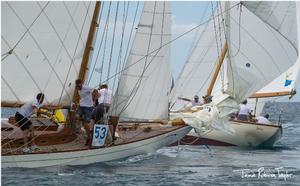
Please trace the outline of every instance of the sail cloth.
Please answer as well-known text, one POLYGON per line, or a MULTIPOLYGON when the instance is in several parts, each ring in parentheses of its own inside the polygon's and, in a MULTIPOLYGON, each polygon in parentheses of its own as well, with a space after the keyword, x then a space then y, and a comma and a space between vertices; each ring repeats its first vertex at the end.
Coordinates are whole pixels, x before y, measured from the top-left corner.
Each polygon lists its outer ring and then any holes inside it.
POLYGON ((171 9, 170 2, 165 1, 155 2, 150 2, 146 1, 141 16, 128 60, 122 73, 118 87, 112 105, 112 114, 120 116, 121 120, 132 119, 168 119, 168 93, 170 89, 171 82, 170 63, 170 45, 162 46, 171 41, 171 9))
POLYGON ((37 93, 42 92, 45 94, 46 102, 50 104, 70 104, 72 97, 72 89, 74 82, 78 75, 87 38, 96 2, 18 2, 7 1, 2 3, 2 31, 1 35, 2 73, 1 79, 2 87, 1 91, 2 95, 2 101, 13 103, 30 101, 35 97, 37 93))
POLYGON ((294 1, 262 1, 258 2, 252 1, 242 1, 242 3, 248 10, 252 12, 264 22, 270 26, 288 40, 297 50, 298 46, 297 33, 298 35, 297 28, 297 24, 295 24, 297 20, 296 11, 296 2, 294 1))
MULTIPOLYGON (((186 103, 184 101, 178 100, 178 97, 182 97, 192 99, 196 94, 200 97, 205 95, 211 79, 212 74, 218 58, 225 43, 225 31, 224 26, 223 15, 219 14, 217 10, 215 10, 209 21, 203 26, 201 35, 196 45, 192 51, 189 57, 185 63, 183 68, 177 79, 171 95, 171 110, 178 110, 183 108, 186 103)), ((213 90, 213 93, 224 88, 225 84, 224 67, 222 67, 221 72, 217 78, 216 85, 213 90)))
POLYGON ((229 86, 226 92, 239 102, 248 97, 252 94, 265 86, 284 72, 289 68, 296 63, 298 52, 297 25, 296 12, 296 2, 255 2, 247 3, 243 2, 240 8, 230 10, 230 18, 227 23, 228 27, 227 29, 228 37, 229 54, 228 56, 230 63, 228 70, 228 84, 229 86), (269 6, 270 8, 265 8, 269 6))
MULTIPOLYGON (((236 5, 238 2, 223 2, 226 11, 224 15, 226 22, 225 33, 226 31, 226 40, 229 47, 225 64, 227 64, 227 73, 224 79, 225 84, 224 91, 215 91, 213 101, 205 106, 211 109, 201 109, 192 113, 181 113, 175 114, 182 118, 185 122, 198 129, 209 128, 220 129, 223 131, 231 133, 232 131, 224 121, 228 120, 228 115, 238 109, 238 104, 243 100, 262 88, 279 76, 295 64, 298 56, 297 22, 296 15, 296 2, 283 2, 273 7, 271 12, 269 8, 263 8, 261 2, 252 2, 248 4, 241 3, 237 8, 229 8, 236 5), (283 9, 276 7, 282 5, 283 9)), ((198 52, 199 56, 197 60, 201 61, 204 55, 200 52, 206 50, 201 48, 198 52)), ((198 71, 199 74, 208 72, 208 68, 204 68, 198 71)), ((195 88, 190 88, 183 91, 191 91, 195 94, 195 88)), ((207 45, 207 51, 212 48, 211 45, 207 45)), ((212 54, 217 60, 218 53, 212 54)), ((189 83, 193 81, 192 78, 184 83, 189 83)), ((223 39, 216 34, 216 42, 219 38, 223 39)), ((183 72, 187 69, 185 65, 183 72)), ((192 87, 198 86, 194 83, 192 87)), ((273 2, 269 2, 271 7, 273 2)), ((181 83, 181 78, 178 82, 181 83)))

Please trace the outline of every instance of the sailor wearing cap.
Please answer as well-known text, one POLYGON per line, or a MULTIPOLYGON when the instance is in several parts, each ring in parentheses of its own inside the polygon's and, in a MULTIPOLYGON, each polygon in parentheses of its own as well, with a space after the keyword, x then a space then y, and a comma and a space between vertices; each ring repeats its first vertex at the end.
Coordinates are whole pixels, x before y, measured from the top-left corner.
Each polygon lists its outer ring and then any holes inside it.
POLYGON ((203 104, 199 101, 199 98, 196 94, 194 97, 194 100, 192 100, 192 106, 199 106, 203 104))

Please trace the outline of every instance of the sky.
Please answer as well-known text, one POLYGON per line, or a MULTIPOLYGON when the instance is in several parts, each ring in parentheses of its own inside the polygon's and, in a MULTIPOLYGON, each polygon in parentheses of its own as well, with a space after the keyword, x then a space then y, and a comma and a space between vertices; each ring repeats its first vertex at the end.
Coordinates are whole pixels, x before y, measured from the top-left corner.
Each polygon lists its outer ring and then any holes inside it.
MULTIPOLYGON (((107 66, 99 67, 99 61, 115 61, 115 65, 117 60, 125 61, 126 57, 125 54, 126 46, 129 41, 132 24, 136 27, 140 14, 141 14, 143 2, 129 2, 128 15, 126 20, 125 31, 124 33, 121 32, 123 24, 122 20, 125 14, 125 10, 127 6, 126 2, 119 2, 119 8, 118 19, 115 20, 117 2, 112 2, 110 15, 109 24, 105 25, 107 16, 109 12, 108 9, 110 2, 104 1, 103 6, 99 29, 100 28, 104 29, 106 25, 111 34, 115 32, 114 36, 108 34, 105 47, 102 47, 99 54, 93 57, 93 61, 98 61, 98 65, 93 63, 90 65, 95 68, 95 70, 90 78, 90 85, 97 86, 99 82, 103 81, 112 75, 113 73, 108 74, 104 72, 100 73, 101 69, 107 69, 107 66), (119 49, 110 50, 112 43, 114 43, 114 47, 119 46, 122 36, 124 40, 121 58, 119 58, 119 49), (135 22, 134 21, 135 12, 138 6, 135 22), (116 25, 116 29, 114 31, 114 24, 116 25), (98 75, 102 74, 101 77, 98 75)), ((211 13, 214 2, 198 1, 185 2, 181 1, 174 1, 172 4, 172 37, 173 39, 194 27, 204 22, 208 19, 211 13)), ((199 35, 199 31, 195 30, 173 42, 171 48, 171 68, 174 79, 177 78, 182 68, 184 63, 187 59, 192 46, 199 35)), ((99 51, 98 47, 102 37, 102 46, 104 46, 105 38, 99 34, 96 41, 95 52, 99 51)), ((298 80, 298 85, 297 87, 299 94, 294 97, 294 101, 300 101, 300 83, 298 80)), ((284 99, 277 99, 280 101, 288 101, 285 97, 284 99)), ((111 69, 114 69, 116 66, 112 64, 111 69)), ((116 82, 111 86, 116 87, 116 82)), ((132 38, 135 33, 130 37, 132 38)))

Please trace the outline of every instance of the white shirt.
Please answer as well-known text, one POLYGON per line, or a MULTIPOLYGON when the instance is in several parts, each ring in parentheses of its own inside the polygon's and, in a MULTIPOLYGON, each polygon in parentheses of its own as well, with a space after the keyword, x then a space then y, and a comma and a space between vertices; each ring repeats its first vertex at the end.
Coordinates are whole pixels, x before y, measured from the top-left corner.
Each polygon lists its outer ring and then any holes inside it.
POLYGON ((81 90, 78 90, 78 93, 80 97, 80 106, 83 107, 90 107, 94 106, 93 100, 92 97, 92 93, 94 89, 87 86, 83 85, 81 90))
POLYGON ((36 99, 35 101, 28 103, 25 104, 17 110, 22 116, 27 117, 27 118, 31 116, 34 112, 35 106, 38 110, 42 105, 43 104, 39 104, 39 103, 36 99))
POLYGON ((199 101, 197 102, 194 101, 196 100, 192 100, 192 106, 199 106, 203 104, 199 101))
POLYGON ((271 122, 266 118, 262 116, 259 116, 255 119, 257 119, 257 123, 266 124, 271 124, 271 122))
POLYGON ((98 102, 99 104, 103 103, 107 104, 111 104, 112 100, 112 91, 109 89, 107 89, 103 88, 98 91, 100 95, 99 99, 98 97, 98 102))
POLYGON ((239 113, 237 114, 242 115, 249 115, 250 111, 249 107, 247 105, 243 104, 241 104, 240 107, 239 113))

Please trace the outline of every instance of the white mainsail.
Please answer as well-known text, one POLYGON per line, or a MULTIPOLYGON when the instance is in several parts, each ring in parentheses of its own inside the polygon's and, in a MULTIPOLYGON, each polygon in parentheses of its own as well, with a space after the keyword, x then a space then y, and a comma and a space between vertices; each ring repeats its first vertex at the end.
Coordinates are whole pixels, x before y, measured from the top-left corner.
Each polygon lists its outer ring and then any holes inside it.
MULTIPOLYGON (((296 2, 282 2, 276 6, 277 2, 266 2, 262 8, 261 2, 251 2, 250 5, 242 3, 241 7, 232 9, 230 11, 230 18, 227 23, 228 27, 227 29, 228 37, 229 54, 228 56, 230 64, 228 70, 229 87, 226 92, 239 102, 252 94, 262 88, 283 73, 289 68, 296 63, 298 52, 297 26, 296 11, 296 2), (264 6, 274 7, 270 13, 270 8, 263 8, 264 6), (253 12, 253 7, 261 7, 254 11, 253 12), (278 22, 283 24, 274 24, 278 22), (290 37, 286 37, 286 35, 290 35, 290 37), (286 30, 289 30, 288 34, 286 30), (281 6, 281 8, 276 7, 281 6)), ((231 6, 234 2, 230 2, 231 6)))
POLYGON ((1 32, 2 40, 1 46, 2 64, 2 74, 1 79, 2 87, 1 91, 2 95, 2 102, 15 103, 23 103, 32 100, 38 92, 44 92, 47 104, 69 104, 72 99, 74 82, 78 75, 87 38, 95 6, 95 2, 57 2, 53 1, 47 2, 17 2, 7 1, 2 3, 2 28, 1 32))
POLYGON ((143 10, 140 21, 137 27, 137 30, 130 54, 121 76, 118 88, 112 106, 112 114, 120 116, 120 118, 124 119, 168 119, 168 93, 170 89, 171 82, 170 63, 170 46, 162 46, 171 40, 171 9, 170 2, 163 1, 157 2, 149 2, 145 1, 143 10))

